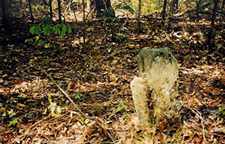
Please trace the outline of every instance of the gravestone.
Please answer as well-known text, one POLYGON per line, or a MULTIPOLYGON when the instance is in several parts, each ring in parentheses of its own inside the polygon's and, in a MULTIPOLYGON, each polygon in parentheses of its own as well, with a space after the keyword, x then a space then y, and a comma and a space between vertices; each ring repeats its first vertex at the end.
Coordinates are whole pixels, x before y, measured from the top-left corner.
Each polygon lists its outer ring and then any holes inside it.
POLYGON ((171 118, 176 114, 177 110, 177 99, 176 101, 177 93, 177 89, 178 69, 178 65, 177 61, 168 48, 150 49, 152 48, 143 48, 138 55, 139 76, 134 78, 131 83, 132 95, 135 107, 139 120, 140 125, 143 127, 157 125, 160 120, 164 118, 171 118))

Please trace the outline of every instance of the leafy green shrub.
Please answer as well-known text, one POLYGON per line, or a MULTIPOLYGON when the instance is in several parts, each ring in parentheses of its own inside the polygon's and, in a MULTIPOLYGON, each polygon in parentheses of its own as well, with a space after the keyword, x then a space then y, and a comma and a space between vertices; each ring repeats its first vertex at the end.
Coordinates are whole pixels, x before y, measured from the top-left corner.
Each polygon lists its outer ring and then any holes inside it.
POLYGON ((67 34, 72 33, 72 28, 69 26, 62 23, 60 24, 58 24, 53 27, 53 32, 61 37, 63 37, 67 34))
POLYGON ((33 37, 25 40, 26 43, 39 46, 45 46, 43 47, 48 48, 52 46, 52 45, 49 41, 42 37, 53 35, 56 35, 62 38, 67 34, 68 34, 72 33, 72 29, 69 25, 62 23, 57 24, 53 24, 48 18, 44 18, 42 22, 43 23, 38 24, 34 24, 29 28, 29 32, 33 35, 33 37))
POLYGON ((41 31, 41 29, 40 25, 32 25, 29 30, 30 33, 34 35, 40 35, 41 31))
POLYGON ((33 35, 41 35, 48 36, 52 34, 55 34, 61 37, 61 38, 65 36, 67 34, 73 33, 72 32, 72 28, 70 26, 63 23, 57 24, 55 25, 47 23, 43 23, 41 24, 34 24, 30 27, 29 32, 33 35))
POLYGON ((43 25, 42 28, 43 34, 49 36, 52 32, 53 34, 53 30, 51 25, 47 24, 43 25))

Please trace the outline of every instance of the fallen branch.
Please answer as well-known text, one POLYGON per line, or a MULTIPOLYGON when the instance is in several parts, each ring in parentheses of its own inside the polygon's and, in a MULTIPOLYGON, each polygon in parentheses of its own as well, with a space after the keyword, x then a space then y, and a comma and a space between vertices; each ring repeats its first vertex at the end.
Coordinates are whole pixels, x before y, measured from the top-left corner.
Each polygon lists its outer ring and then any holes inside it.
POLYGON ((82 112, 78 105, 74 103, 74 102, 70 97, 57 83, 51 76, 52 75, 49 75, 45 70, 44 72, 50 80, 53 84, 54 83, 61 93, 72 103, 76 110, 80 113, 80 117, 82 118, 91 119, 89 117, 82 112))

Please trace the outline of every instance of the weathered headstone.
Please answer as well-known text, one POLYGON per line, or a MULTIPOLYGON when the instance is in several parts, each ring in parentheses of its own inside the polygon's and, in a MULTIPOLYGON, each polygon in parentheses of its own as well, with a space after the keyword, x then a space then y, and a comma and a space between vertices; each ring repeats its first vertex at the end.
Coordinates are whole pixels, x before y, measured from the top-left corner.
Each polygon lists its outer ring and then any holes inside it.
POLYGON ((139 77, 135 77, 131 83, 131 87, 132 93, 135 109, 137 113, 139 120, 139 124, 140 122, 143 127, 149 126, 149 112, 150 112, 148 108, 148 97, 147 97, 149 92, 148 89, 147 83, 146 82, 143 78, 139 77))
POLYGON ((139 118, 140 124, 145 127, 147 125, 151 126, 153 125, 157 125, 160 119, 173 117, 174 113, 177 111, 176 107, 177 87, 176 82, 178 78, 178 64, 175 58, 172 54, 168 48, 150 49, 152 48, 143 48, 138 55, 139 77, 135 77, 131 83, 132 96, 134 101, 135 108, 139 118))

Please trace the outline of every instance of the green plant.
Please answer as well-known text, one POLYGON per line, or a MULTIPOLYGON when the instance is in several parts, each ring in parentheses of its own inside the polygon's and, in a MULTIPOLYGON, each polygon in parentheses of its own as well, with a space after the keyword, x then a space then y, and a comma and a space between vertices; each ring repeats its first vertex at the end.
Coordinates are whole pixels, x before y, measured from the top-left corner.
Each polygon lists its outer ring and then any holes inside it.
POLYGON ((44 24, 43 26, 42 24, 42 29, 43 35, 48 36, 52 33, 53 33, 52 25, 48 24, 44 24))
POLYGON ((83 95, 79 92, 77 92, 76 94, 75 92, 74 99, 78 101, 82 101, 84 99, 84 95, 83 95))
POLYGON ((16 126, 19 120, 20 119, 16 118, 16 114, 13 109, 9 110, 4 110, 4 111, 1 116, 2 116, 1 119, 1 120, 5 119, 9 119, 8 124, 9 128, 10 127, 16 126))
POLYGON ((70 26, 63 23, 59 23, 61 24, 58 24, 54 26, 53 27, 53 33, 54 33, 60 36, 60 37, 64 37, 67 33, 68 34, 72 33, 72 28, 70 26))
POLYGON ((58 24, 54 25, 50 23, 42 23, 40 24, 34 24, 30 27, 29 32, 33 35, 37 35, 42 36, 40 35, 47 36, 48 36, 52 34, 55 34, 61 37, 63 37, 67 34, 73 33, 72 32, 72 28, 70 26, 63 23, 58 24))
POLYGON ((35 36, 31 38, 25 40, 25 43, 34 45, 39 46, 45 46, 43 47, 48 48, 52 46, 52 44, 50 44, 50 43, 39 36, 35 36))
POLYGON ((111 116, 110 114, 109 119, 118 113, 123 113, 127 111, 127 105, 122 101, 120 101, 116 107, 117 108, 113 110, 111 116))
POLYGON ((35 24, 31 26, 29 30, 29 32, 33 35, 40 35, 42 30, 41 31, 41 26, 39 24, 35 24))
POLYGON ((115 113, 116 111, 116 113, 121 112, 125 112, 127 110, 127 106, 122 100, 117 106, 115 113))
POLYGON ((51 95, 49 93, 48 98, 49 106, 48 107, 45 111, 44 113, 50 112, 49 113, 50 115, 54 117, 56 117, 60 116, 60 115, 62 112, 62 107, 57 105, 57 103, 53 102, 51 95))
POLYGON ((220 108, 219 106, 218 112, 219 116, 224 117, 225 117, 225 106, 221 106, 220 108))
POLYGON ((10 120, 8 125, 9 127, 16 126, 18 122, 18 118, 12 118, 14 119, 10 120))
POLYGON ((34 41, 34 45, 42 46, 47 42, 45 41, 38 36, 35 36, 34 39, 33 43, 34 41))
POLYGON ((25 40, 26 43, 39 46, 45 46, 43 47, 48 48, 52 46, 52 45, 48 40, 44 40, 46 39, 45 36, 49 36, 54 34, 55 35, 60 36, 58 37, 62 38, 67 34, 68 34, 72 33, 72 29, 69 25, 62 23, 61 23, 54 25, 48 18, 44 18, 42 22, 43 23, 38 24, 34 24, 30 26, 29 31, 33 36, 34 37, 25 40))

